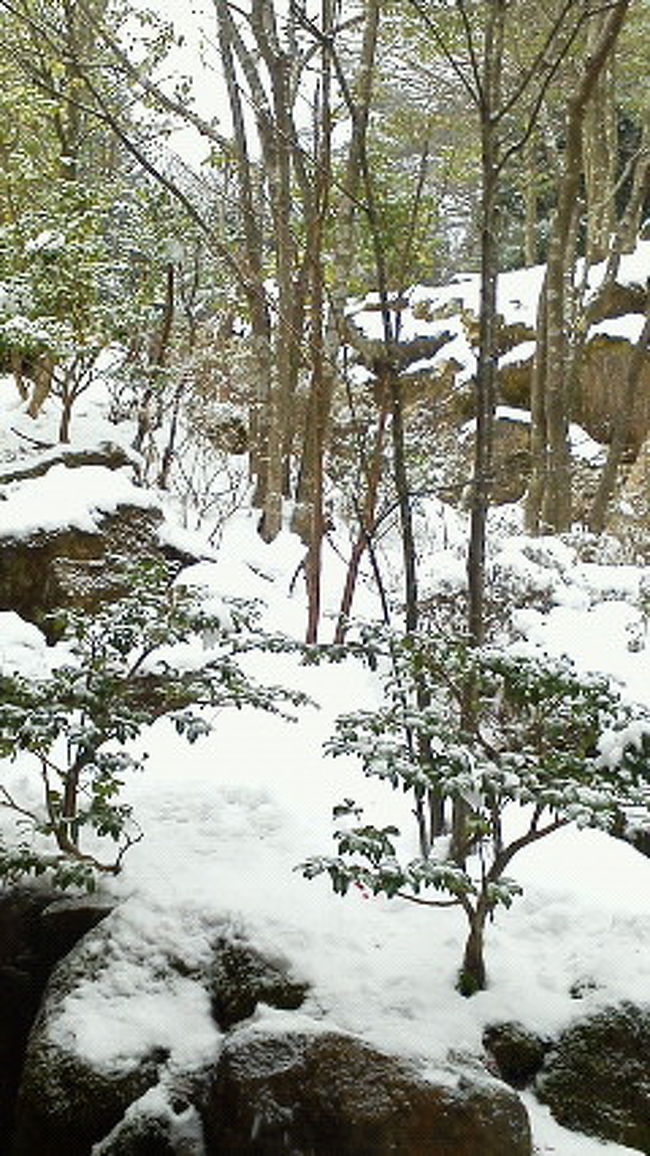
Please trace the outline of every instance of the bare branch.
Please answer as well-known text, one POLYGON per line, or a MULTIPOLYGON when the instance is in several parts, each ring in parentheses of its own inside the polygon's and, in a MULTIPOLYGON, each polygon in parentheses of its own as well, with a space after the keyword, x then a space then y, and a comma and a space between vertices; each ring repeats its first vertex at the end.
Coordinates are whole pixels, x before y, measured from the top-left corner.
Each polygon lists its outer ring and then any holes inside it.
POLYGON ((477 71, 475 75, 476 88, 474 87, 453 55, 448 45, 436 25, 427 12, 421 0, 408 0, 412 7, 416 10, 443 56, 466 91, 473 103, 479 106, 481 99, 481 88, 477 71))

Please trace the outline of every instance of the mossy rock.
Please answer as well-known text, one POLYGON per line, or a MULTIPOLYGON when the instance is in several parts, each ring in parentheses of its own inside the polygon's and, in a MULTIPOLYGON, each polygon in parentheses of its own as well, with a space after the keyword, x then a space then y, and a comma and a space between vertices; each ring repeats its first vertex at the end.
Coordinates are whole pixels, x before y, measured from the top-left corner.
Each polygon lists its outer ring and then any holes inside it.
POLYGON ((499 1074, 507 1083, 516 1088, 522 1088, 532 1081, 544 1062, 544 1058, 549 1046, 549 1041, 524 1027, 521 1023, 513 1021, 488 1025, 483 1032, 483 1045, 494 1063, 499 1074))
POLYGON ((571 1024, 551 1051, 537 1080, 537 1093, 549 1106, 557 1120, 566 1127, 650 1153, 650 1006, 627 1002, 606 1008, 571 1024))
POLYGON ((230 940, 223 938, 218 943, 211 975, 212 1012, 219 1027, 225 1030, 251 1016, 260 1002, 279 1009, 294 1010, 303 1005, 309 986, 291 974, 290 964, 280 956, 270 957, 244 940, 230 940))

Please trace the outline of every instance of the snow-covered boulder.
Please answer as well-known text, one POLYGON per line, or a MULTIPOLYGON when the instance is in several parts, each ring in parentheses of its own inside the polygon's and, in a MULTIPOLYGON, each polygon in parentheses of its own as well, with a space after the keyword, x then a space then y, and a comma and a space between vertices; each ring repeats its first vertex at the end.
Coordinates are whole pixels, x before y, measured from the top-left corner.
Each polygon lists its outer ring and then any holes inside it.
POLYGON ((549 1054, 537 1081, 537 1095, 548 1104, 557 1120, 566 1127, 632 1147, 646 1153, 650 1152, 650 1005, 641 1006, 626 1002, 618 1006, 610 1006, 574 1022, 564 1031, 549 1054))
POLYGON ((0 610, 13 610, 51 634, 54 628, 46 615, 69 606, 91 610, 104 600, 114 598, 123 592, 124 579, 119 572, 125 563, 132 565, 143 559, 165 559, 175 573, 186 563, 195 562, 199 556, 164 539, 163 514, 154 495, 135 486, 124 474, 98 465, 70 468, 59 462, 43 475, 13 480, 0 494, 0 582, 0 610))
MULTIPOLYGON (((272 957, 251 945, 242 932, 228 925, 215 926, 210 957, 189 961, 185 959, 182 926, 176 927, 177 941, 172 948, 136 936, 127 910, 117 907, 108 923, 103 923, 74 948, 54 971, 30 1037, 17 1104, 14 1156, 91 1156, 127 1156, 204 1153, 201 1121, 219 1050, 220 1028, 252 1016, 259 1004, 283 1010, 295 1008, 304 1000, 308 986, 292 974, 290 963, 279 954, 272 957)), ((77 900, 60 900, 50 918, 74 914, 77 900)))
POLYGON ((110 905, 94 896, 85 896, 78 900, 62 899, 47 889, 34 886, 9 888, 0 895, 0 1069, 0 1137, 7 1137, 11 1131, 16 1093, 19 1084, 28 1036, 49 976, 55 964, 67 954, 78 940, 108 913, 110 905))
POLYGON ((232 1033, 226 1043, 219 1062, 206 1123, 209 1140, 208 1151, 224 1156, 249 1156, 288 1151, 319 1156, 451 1156, 530 1156, 531 1138, 527 1112, 515 1093, 503 1084, 473 1073, 429 1072, 413 1063, 376 1049, 357 1038, 313 1025, 313 1030, 272 1030, 258 1023, 232 1033))
POLYGON ((52 974, 28 1044, 16 1108, 16 1120, 12 1156, 89 1156, 91 1145, 108 1134, 122 1117, 127 1107, 158 1081, 159 1067, 167 1056, 163 1048, 153 1049, 146 1056, 112 1066, 94 1065, 74 1048, 61 1027, 61 1010, 68 996, 92 981, 109 952, 109 932, 104 922, 59 963, 52 974))

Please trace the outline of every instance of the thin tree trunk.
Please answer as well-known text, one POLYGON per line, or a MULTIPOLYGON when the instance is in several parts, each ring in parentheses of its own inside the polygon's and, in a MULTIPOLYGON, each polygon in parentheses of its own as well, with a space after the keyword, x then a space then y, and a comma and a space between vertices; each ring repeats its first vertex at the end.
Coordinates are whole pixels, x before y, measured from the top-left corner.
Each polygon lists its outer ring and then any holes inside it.
POLYGON ((535 146, 536 139, 533 135, 524 152, 524 193, 525 215, 524 238, 524 262, 527 267, 537 264, 537 172, 535 146))
MULTIPOLYGON (((484 642, 487 523, 492 479, 493 435, 495 399, 498 254, 496 197, 498 185, 499 140, 494 111, 499 107, 505 14, 505 2, 499 0, 490 9, 486 31, 482 79, 479 100, 481 131, 481 250, 479 328, 479 341, 475 385, 476 430, 474 445, 474 468, 471 493, 470 528, 466 566, 468 586, 468 633, 471 646, 479 646, 484 642)), ((453 805, 451 855, 459 865, 463 866, 468 850, 468 821, 471 809, 464 799, 456 798, 453 805)), ((470 677, 465 690, 463 709, 463 727, 469 734, 475 729, 476 721, 474 678, 470 677)))
POLYGON ((465 945, 462 965, 457 985, 461 995, 470 996, 477 992, 485 989, 487 977, 484 956, 484 944, 485 926, 488 910, 482 896, 478 900, 476 911, 471 911, 469 906, 465 907, 470 924, 470 930, 465 945))
POLYGON ((539 533, 541 511, 546 482, 546 454, 547 438, 544 388, 547 377, 546 363, 547 341, 546 330, 547 326, 546 311, 546 278, 544 278, 540 292, 539 304, 537 316, 537 337, 531 377, 531 420, 530 443, 531 466, 529 483, 525 500, 525 528, 530 535, 539 533))
POLYGON ((368 466, 363 507, 358 509, 359 531, 353 546, 347 570, 345 583, 340 605, 334 639, 335 644, 344 641, 346 629, 352 606, 361 561, 374 532, 376 500, 382 471, 382 458, 386 425, 388 414, 386 408, 382 407, 380 414, 372 452, 368 466))
POLYGON ((162 321, 159 332, 154 336, 149 354, 149 367, 150 383, 144 391, 139 402, 137 428, 133 446, 136 451, 141 452, 146 438, 155 423, 155 417, 152 417, 152 404, 161 388, 162 374, 165 365, 172 332, 175 310, 175 272, 173 263, 169 262, 166 267, 165 290, 165 303, 162 321))
MULTIPOLYGON (((602 70, 595 85, 585 116, 584 147, 584 171, 587 205, 586 230, 586 260, 589 265, 604 259, 608 252, 610 238, 615 226, 615 207, 614 190, 617 146, 616 119, 612 65, 610 57, 602 70)), ((591 18, 588 27, 588 53, 593 50, 602 31, 605 17, 605 12, 591 18)))
POLYGON ((569 381, 567 330, 567 277, 573 275, 571 238, 583 169, 583 140, 585 117, 596 86, 616 42, 629 6, 629 0, 619 0, 608 12, 584 68, 581 79, 568 104, 562 174, 559 185, 557 205, 551 224, 544 296, 540 301, 540 321, 537 341, 536 372, 544 375, 536 384, 537 396, 533 415, 534 475, 528 502, 528 526, 535 527, 542 521, 546 529, 557 531, 567 529, 571 519, 571 480, 568 438, 569 381), (543 438, 545 447, 545 463, 542 482, 539 448, 543 438), (540 422, 543 397, 543 430, 540 422))

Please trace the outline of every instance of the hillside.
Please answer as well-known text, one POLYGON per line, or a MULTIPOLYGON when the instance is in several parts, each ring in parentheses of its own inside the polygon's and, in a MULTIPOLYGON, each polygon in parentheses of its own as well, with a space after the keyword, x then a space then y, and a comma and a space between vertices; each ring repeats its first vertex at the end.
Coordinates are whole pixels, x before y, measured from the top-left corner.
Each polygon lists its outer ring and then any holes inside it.
MULTIPOLYGON (((626 1000, 644 1004, 650 989, 650 861, 628 844, 597 831, 566 829, 519 854, 512 871, 524 892, 509 911, 497 911, 487 933, 488 988, 467 1001, 453 989, 464 933, 462 912, 430 911, 353 888, 345 900, 333 895, 324 880, 306 881, 295 867, 312 854, 331 852, 331 808, 346 796, 364 804, 374 821, 409 826, 408 802, 384 783, 364 779, 355 760, 324 758, 322 746, 340 712, 378 702, 377 676, 350 657, 343 665, 304 667, 299 655, 258 652, 243 659, 249 674, 306 692, 315 704, 296 709, 294 722, 250 708, 218 711, 213 733, 189 747, 164 718, 143 731, 137 743, 148 752, 145 772, 125 776, 123 799, 132 805, 145 837, 127 852, 120 876, 102 878, 99 890, 116 906, 87 942, 85 962, 73 988, 50 1008, 47 1032, 57 1048, 101 1072, 132 1070, 154 1051, 161 1057, 157 1083, 140 1098, 140 1111, 176 1121, 178 1151, 200 1153, 195 1109, 173 1109, 174 1098, 213 1061, 225 1038, 212 1017, 204 979, 218 936, 231 935, 271 958, 279 957, 309 993, 299 1010, 278 1010, 261 1002, 242 1030, 254 1034, 337 1030, 446 1074, 480 1061, 484 1027, 514 1019, 541 1036, 555 1037, 573 1018, 626 1000), (89 968, 93 935, 101 959, 89 968)), ((590 558, 587 538, 526 538, 520 531, 518 509, 514 506, 494 509, 490 525, 490 571, 513 612, 508 644, 522 654, 569 655, 581 671, 598 671, 616 680, 624 695, 650 706, 647 606, 643 607, 644 570, 590 558)), ((286 530, 269 546, 255 534, 255 512, 243 507, 222 526, 217 547, 210 546, 211 524, 191 534, 179 524, 179 506, 171 497, 134 488, 129 464, 111 471, 101 466, 54 466, 41 477, 12 480, 3 486, 0 531, 19 539, 60 526, 91 529, 122 502, 161 507, 164 539, 202 559, 182 571, 182 581, 199 587, 214 607, 230 596, 262 599, 264 626, 299 639, 304 628, 305 600, 299 569, 305 548, 286 530)), ((423 599, 450 598, 464 583, 465 515, 430 497, 418 507, 423 599)), ((0 615, 2 671, 36 678, 69 656, 65 641, 49 647, 37 627, 6 609, 0 615)), ((523 1096, 533 1124, 536 1152, 580 1156, 640 1151, 562 1129, 529 1090, 523 1096)), ((51 399, 36 423, 25 417, 6 380, 3 384, 2 450, 5 463, 43 458, 23 451, 25 433, 46 443, 57 415, 51 399)), ((105 384, 99 382, 75 418, 73 451, 107 439, 128 445, 131 430, 107 422, 105 384)), ((40 808, 40 780, 25 754, 2 766, 2 788, 30 811, 40 808)), ((324 596, 327 612, 336 612, 344 575, 346 527, 334 526, 324 553, 324 596)), ((378 615, 377 593, 367 573, 355 609, 357 615, 378 615)), ((381 544, 386 571, 399 583, 398 546, 389 534, 381 544)), ((5 841, 16 839, 15 818, 6 806, 0 814, 5 841)), ((196 647, 183 654, 186 666, 197 661, 196 647)))

